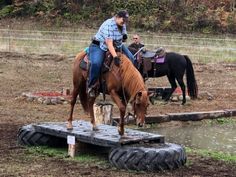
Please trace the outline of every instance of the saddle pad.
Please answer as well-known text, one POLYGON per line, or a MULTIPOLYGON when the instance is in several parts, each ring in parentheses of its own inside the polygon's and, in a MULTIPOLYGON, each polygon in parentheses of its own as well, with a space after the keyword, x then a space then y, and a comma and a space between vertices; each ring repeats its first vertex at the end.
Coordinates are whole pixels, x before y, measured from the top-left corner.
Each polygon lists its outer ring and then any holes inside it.
POLYGON ((161 56, 163 57, 156 57, 155 60, 156 63, 164 63, 165 61, 165 56, 161 56))
POLYGON ((80 64, 80 68, 84 70, 88 70, 88 64, 89 62, 88 57, 86 54, 85 56, 82 60, 80 64))
MULTIPOLYGON (((88 55, 85 55, 85 56, 80 63, 80 68, 86 71, 89 70, 89 66, 90 68, 89 63, 90 65, 88 55)), ((111 60, 107 59, 106 58, 103 64, 101 70, 102 68, 102 73, 104 73, 108 71, 109 71, 110 68, 109 67, 111 63, 111 60)))

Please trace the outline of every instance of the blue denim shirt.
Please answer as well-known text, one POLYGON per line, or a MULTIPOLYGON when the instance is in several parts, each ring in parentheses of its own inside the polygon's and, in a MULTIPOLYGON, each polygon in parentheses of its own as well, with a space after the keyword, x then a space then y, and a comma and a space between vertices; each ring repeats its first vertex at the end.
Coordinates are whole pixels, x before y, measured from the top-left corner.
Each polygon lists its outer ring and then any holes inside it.
POLYGON ((113 17, 111 18, 106 20, 100 27, 94 38, 100 42, 100 48, 105 51, 109 50, 105 42, 106 39, 112 39, 118 49, 119 48, 123 45, 122 44, 123 35, 126 34, 127 34, 126 27, 124 23, 121 33, 115 21, 115 17, 113 17))

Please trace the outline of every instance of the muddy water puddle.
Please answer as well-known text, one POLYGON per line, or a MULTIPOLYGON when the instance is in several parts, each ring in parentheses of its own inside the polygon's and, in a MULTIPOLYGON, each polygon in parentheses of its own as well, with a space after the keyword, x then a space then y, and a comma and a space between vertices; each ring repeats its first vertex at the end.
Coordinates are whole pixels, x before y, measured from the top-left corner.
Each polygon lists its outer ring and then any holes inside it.
POLYGON ((185 123, 177 126, 160 126, 162 125, 155 126, 151 126, 151 128, 144 130, 148 132, 160 134, 165 136, 165 142, 169 142, 178 144, 182 144, 188 147, 200 149, 205 149, 215 151, 220 151, 232 154, 236 154, 236 120, 234 119, 229 122, 225 123, 221 123, 214 121, 199 122, 195 123, 193 122, 189 123, 185 123))

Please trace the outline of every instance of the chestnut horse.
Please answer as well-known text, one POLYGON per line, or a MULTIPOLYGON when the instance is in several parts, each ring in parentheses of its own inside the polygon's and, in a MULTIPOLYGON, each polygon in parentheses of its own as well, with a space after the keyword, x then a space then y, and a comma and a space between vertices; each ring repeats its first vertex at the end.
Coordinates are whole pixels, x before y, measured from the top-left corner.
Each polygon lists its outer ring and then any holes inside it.
MULTIPOLYGON (((101 78, 106 81, 107 88, 107 92, 118 107, 120 112, 120 119, 118 127, 118 131, 120 135, 124 135, 124 120, 126 109, 127 104, 129 101, 132 105, 137 125, 142 127, 145 122, 145 115, 147 110, 148 104, 148 92, 142 77, 138 70, 134 66, 130 60, 122 53, 117 53, 121 60, 119 68, 116 66, 113 61, 111 62, 110 69, 108 72, 102 74, 101 78)), ((77 96, 79 95, 80 101, 85 112, 89 113, 91 118, 91 122, 94 130, 98 130, 95 124, 93 106, 96 98, 92 98, 87 95, 86 90, 86 86, 88 71, 83 70, 79 67, 82 60, 86 55, 84 51, 76 55, 73 70, 73 87, 71 103, 71 109, 70 114, 67 125, 67 129, 73 129, 72 125, 74 105, 75 105, 77 96)))

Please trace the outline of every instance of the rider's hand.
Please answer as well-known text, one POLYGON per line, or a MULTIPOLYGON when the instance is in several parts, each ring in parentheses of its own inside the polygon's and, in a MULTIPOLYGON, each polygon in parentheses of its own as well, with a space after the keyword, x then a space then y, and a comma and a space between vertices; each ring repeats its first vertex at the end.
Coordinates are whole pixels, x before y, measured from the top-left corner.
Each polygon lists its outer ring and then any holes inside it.
POLYGON ((120 58, 117 56, 113 58, 114 62, 115 65, 119 67, 120 65, 120 58))
POLYGON ((122 42, 126 42, 128 37, 127 34, 124 34, 123 37, 122 42))

